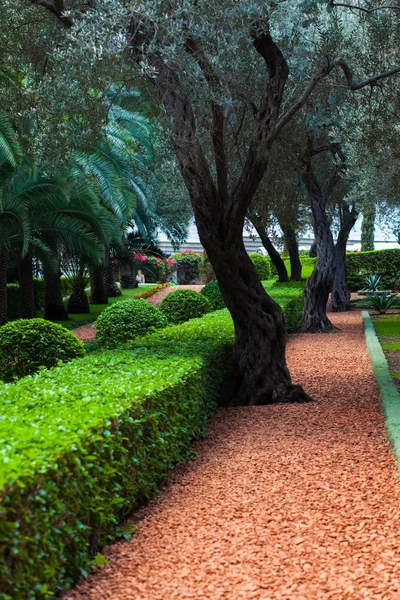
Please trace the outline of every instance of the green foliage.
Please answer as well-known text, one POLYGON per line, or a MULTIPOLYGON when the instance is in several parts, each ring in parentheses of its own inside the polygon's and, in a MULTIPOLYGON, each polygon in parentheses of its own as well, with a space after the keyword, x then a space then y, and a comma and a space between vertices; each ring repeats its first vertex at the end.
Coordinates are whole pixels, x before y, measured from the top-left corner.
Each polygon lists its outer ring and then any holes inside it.
POLYGON ((222 309, 226 307, 219 285, 217 281, 211 281, 205 285, 202 289, 200 293, 204 295, 208 299, 212 306, 214 310, 218 310, 222 309))
POLYGON ((366 306, 375 310, 381 314, 385 314, 389 309, 397 307, 400 303, 399 300, 395 294, 392 295, 385 292, 381 293, 375 293, 369 297, 367 299, 365 303, 366 306))
POLYGON ((261 281, 269 279, 271 274, 270 269, 270 265, 268 259, 262 255, 257 253, 250 253, 249 256, 252 262, 261 281))
POLYGON ((365 281, 365 286, 363 289, 366 291, 371 291, 375 292, 378 291, 380 282, 381 281, 381 277, 374 274, 371 274, 366 276, 365 281))
POLYGON ((41 366, 49 368, 57 366, 59 361, 67 362, 77 357, 83 356, 85 352, 82 342, 66 329, 60 325, 41 319, 21 319, 7 324, 0 328, 0 378, 6 382, 24 377, 39 370, 41 366))
POLYGON ((20 311, 20 301, 19 288, 19 284, 15 283, 7 284, 7 316, 9 320, 16 319, 19 317, 20 311))
MULTIPOLYGON (((275 285, 267 290, 268 295, 280 305, 284 313, 286 328, 288 332, 293 331, 299 323, 303 312, 303 300, 302 298, 304 283, 303 286, 295 285, 291 286, 286 284, 278 284, 280 285, 275 285)), ((300 284, 303 282, 295 282, 294 283, 300 284)))
MULTIPOLYGON (((302 267, 302 278, 306 279, 310 276, 313 271, 317 258, 311 257, 300 252, 300 260, 302 267)), ((278 274, 275 267, 269 257, 267 257, 270 266, 271 272, 271 276, 277 278, 278 274)), ((286 255, 281 257, 284 262, 289 275, 289 277, 291 272, 290 265, 290 259, 286 255)))
POLYGON ((98 318, 96 324, 97 340, 99 344, 107 348, 115 348, 120 345, 137 336, 142 335, 149 331, 167 326, 167 319, 161 311, 149 303, 142 299, 130 300, 131 299, 114 303, 105 309, 98 318))
POLYGON ((229 378, 234 335, 233 324, 226 310, 174 327, 170 327, 131 342, 131 350, 99 352, 5 387, 2 402, 3 417, 0 421, 0 444, 3 450, 0 466, 0 574, 2 597, 23 600, 45 600, 86 574, 103 545, 126 531, 119 525, 134 508, 157 494, 157 486, 173 465, 187 456, 187 450, 192 440, 203 432, 208 417, 215 406, 218 392, 229 378))
POLYGON ((206 284, 210 282, 215 282, 216 278, 213 268, 209 259, 205 251, 204 251, 201 257, 199 265, 199 272, 202 283, 206 284))
POLYGON ((200 317, 212 311, 212 305, 205 295, 192 290, 177 290, 167 295, 161 303, 160 308, 170 323, 179 324, 191 319, 200 317))
POLYGON ((393 289, 399 289, 400 252, 400 249, 389 249, 369 252, 348 253, 346 258, 348 287, 351 292, 355 292, 362 289, 365 282, 365 278, 368 274, 375 273, 381 276, 381 287, 386 290, 393 289))

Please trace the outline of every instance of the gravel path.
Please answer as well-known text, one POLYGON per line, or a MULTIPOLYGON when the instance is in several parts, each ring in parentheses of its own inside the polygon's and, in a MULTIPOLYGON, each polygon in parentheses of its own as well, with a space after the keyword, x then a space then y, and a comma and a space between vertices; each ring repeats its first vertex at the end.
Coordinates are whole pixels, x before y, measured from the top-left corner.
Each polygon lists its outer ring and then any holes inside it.
POLYGON ((303 384, 316 401, 308 404, 226 409, 219 409, 211 421, 207 437, 196 444, 197 455, 191 461, 176 468, 161 497, 134 515, 131 522, 139 529, 131 541, 115 544, 104 551, 110 564, 65 596, 63 600, 320 600, 398 599, 400 595, 400 517, 399 487, 395 461, 388 444, 365 344, 359 312, 329 315, 342 332, 334 335, 293 335, 288 347, 288 359, 295 381, 303 384))
MULTIPOLYGON (((149 303, 157 307, 160 305, 164 297, 170 293, 178 290, 179 289, 189 289, 200 292, 204 285, 181 285, 166 288, 155 294, 149 298, 145 299, 149 303)), ((71 332, 82 341, 86 342, 95 340, 96 336, 95 324, 93 323, 91 324, 85 325, 76 328, 71 332)))

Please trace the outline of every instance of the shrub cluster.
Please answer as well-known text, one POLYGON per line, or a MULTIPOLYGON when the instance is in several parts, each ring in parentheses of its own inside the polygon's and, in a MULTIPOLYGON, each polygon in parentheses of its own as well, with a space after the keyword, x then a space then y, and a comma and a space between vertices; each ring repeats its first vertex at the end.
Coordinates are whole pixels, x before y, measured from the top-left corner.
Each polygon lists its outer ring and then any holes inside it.
POLYGON ((96 335, 99 345, 111 349, 123 344, 137 336, 159 328, 165 327, 168 323, 167 319, 161 311, 143 299, 127 299, 113 304, 106 308, 99 316, 96 322, 96 335))
POLYGON ((155 495, 159 483, 173 465, 184 457, 193 438, 202 432, 223 381, 227 379, 233 345, 233 326, 227 310, 175 327, 169 327, 132 342, 131 349, 92 354, 50 371, 45 371, 6 387, 3 392, 2 417, 0 421, 0 444, 3 450, 0 466, 0 575, 2 599, 44 600, 58 593, 86 573, 99 549, 124 529, 117 526, 136 506, 155 495))
POLYGON ((212 311, 212 306, 206 296, 198 292, 191 290, 177 290, 167 295, 162 301, 160 305, 160 309, 167 318, 169 323, 176 324, 182 323, 190 319, 197 318, 202 316, 212 311))
POLYGON ((8 323, 0 328, 0 379, 6 382, 13 381, 35 372, 41 367, 51 368, 57 365, 59 361, 66 362, 85 354, 84 345, 69 331, 60 325, 41 319, 23 319, 8 323))
POLYGON ((250 253, 249 256, 252 262, 261 281, 270 279, 271 274, 270 265, 267 257, 257 253, 250 253))
POLYGON ((386 249, 375 251, 353 253, 348 253, 346 258, 348 287, 351 292, 355 292, 364 288, 365 284, 365 277, 370 274, 375 274, 381 277, 380 288, 384 290, 390 289, 395 290, 400 289, 399 270, 400 272, 400 249, 386 249))
POLYGON ((303 293, 303 286, 288 286, 285 284, 279 284, 267 289, 267 293, 280 305, 284 313, 286 328, 289 333, 297 327, 300 322, 303 310, 303 301, 302 297, 303 293))

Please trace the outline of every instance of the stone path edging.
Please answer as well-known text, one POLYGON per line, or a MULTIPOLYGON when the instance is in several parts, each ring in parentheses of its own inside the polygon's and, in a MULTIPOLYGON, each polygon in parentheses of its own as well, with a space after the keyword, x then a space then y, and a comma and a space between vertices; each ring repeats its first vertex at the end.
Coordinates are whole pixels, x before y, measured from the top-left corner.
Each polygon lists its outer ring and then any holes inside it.
POLYGON ((375 330, 371 317, 367 311, 362 311, 362 316, 368 353, 370 358, 374 376, 380 394, 382 406, 385 417, 385 424, 388 436, 393 448, 396 458, 399 471, 400 471, 400 394, 394 382, 385 356, 377 336, 375 330))

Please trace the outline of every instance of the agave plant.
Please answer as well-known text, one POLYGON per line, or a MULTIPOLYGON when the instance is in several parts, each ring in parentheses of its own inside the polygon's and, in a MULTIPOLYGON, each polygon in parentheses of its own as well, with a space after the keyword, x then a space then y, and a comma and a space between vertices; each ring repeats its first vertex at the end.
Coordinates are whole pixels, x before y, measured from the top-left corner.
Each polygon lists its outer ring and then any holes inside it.
POLYGON ((371 274, 367 276, 366 275, 365 282, 366 286, 363 290, 368 291, 377 292, 379 288, 379 285, 381 281, 381 276, 377 276, 376 274, 371 274))
POLYGON ((366 302, 366 306, 373 309, 381 314, 385 314, 389 309, 394 308, 400 305, 400 302, 396 294, 388 294, 385 292, 380 293, 375 293, 369 297, 366 302))

